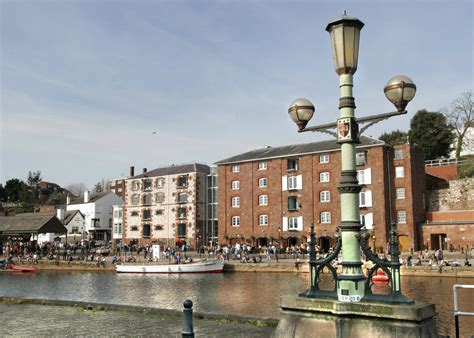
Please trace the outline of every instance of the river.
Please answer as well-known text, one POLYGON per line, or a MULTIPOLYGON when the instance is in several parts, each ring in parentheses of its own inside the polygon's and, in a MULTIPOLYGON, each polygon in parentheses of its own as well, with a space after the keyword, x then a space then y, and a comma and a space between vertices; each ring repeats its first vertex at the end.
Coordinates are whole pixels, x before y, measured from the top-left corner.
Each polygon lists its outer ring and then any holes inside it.
MULTIPOLYGON (((177 275, 148 275, 118 274, 107 271, 98 272, 92 271, 40 271, 35 274, 15 273, 0 273, 0 296, 18 296, 35 298, 86 301, 103 303, 136 305, 181 310, 184 299, 194 300, 194 311, 227 314, 264 318, 279 318, 279 296, 285 294, 298 294, 309 287, 309 274, 278 273, 240 273, 177 275)), ((467 278, 402 277, 402 290, 407 296, 418 301, 434 303, 438 314, 437 321, 439 334, 454 336, 453 297, 452 284, 473 284, 474 280, 467 278)), ((460 290, 460 309, 464 311, 474 311, 474 293, 470 290, 460 290)), ((460 317, 461 336, 470 336, 474 334, 474 317, 460 317)))

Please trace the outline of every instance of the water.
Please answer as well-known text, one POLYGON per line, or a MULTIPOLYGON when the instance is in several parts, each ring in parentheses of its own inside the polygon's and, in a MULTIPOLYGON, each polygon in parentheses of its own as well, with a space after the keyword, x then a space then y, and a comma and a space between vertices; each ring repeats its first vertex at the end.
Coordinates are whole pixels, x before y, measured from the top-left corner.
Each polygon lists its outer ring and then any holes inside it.
MULTIPOLYGON (((227 314, 264 318, 279 318, 279 296, 285 294, 298 294, 309 287, 309 274, 275 273, 241 273, 174 275, 149 275, 117 274, 113 272, 90 272, 40 271, 35 274, 9 273, 0 273, 0 296, 20 296, 34 298, 69 300, 105 303, 134 305, 182 310, 182 302, 186 299, 194 300, 194 311, 227 314)), ((450 278, 404 277, 402 281, 402 289, 407 296, 418 301, 434 303, 438 314, 437 321, 439 334, 454 335, 453 299, 452 284, 474 284, 474 279, 450 278)), ((460 309, 464 311, 474 311, 474 292, 470 290, 460 290, 460 309)), ((461 317, 460 321, 461 333, 466 336, 474 335, 474 317, 461 317)))

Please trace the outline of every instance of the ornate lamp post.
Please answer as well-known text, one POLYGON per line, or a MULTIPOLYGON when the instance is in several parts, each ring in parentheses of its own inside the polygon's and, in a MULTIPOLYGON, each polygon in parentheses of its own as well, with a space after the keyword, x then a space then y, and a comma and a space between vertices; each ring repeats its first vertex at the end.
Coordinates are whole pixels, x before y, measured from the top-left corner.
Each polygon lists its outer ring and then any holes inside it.
MULTIPOLYGON (((380 121, 396 115, 406 114, 405 108, 408 103, 415 96, 416 87, 408 77, 400 75, 390 79, 384 89, 385 95, 397 108, 397 112, 369 116, 362 118, 356 118, 354 112, 356 106, 352 92, 353 82, 353 74, 357 71, 360 31, 364 25, 358 18, 347 16, 345 12, 342 17, 328 24, 326 29, 330 35, 334 65, 340 81, 340 95, 339 104, 340 116, 336 123, 332 123, 306 128, 307 124, 312 117, 315 111, 314 105, 307 99, 302 98, 294 100, 289 107, 288 112, 291 118, 298 126, 299 132, 316 131, 328 133, 337 137, 338 142, 341 146, 341 177, 339 189, 341 201, 341 222, 339 227, 341 231, 341 246, 335 252, 342 248, 343 255, 342 272, 336 279, 336 287, 337 297, 340 301, 359 302, 366 294, 366 278, 363 273, 360 253, 361 245, 361 226, 359 214, 359 193, 361 189, 358 183, 355 158, 356 152, 356 144, 361 133, 370 126, 380 121), (368 124, 360 130, 358 129, 360 124, 368 124), (337 128, 335 133, 333 128, 337 128)), ((310 291, 306 296, 315 296, 310 291)), ((313 265, 317 265, 317 261, 313 261, 313 265)))

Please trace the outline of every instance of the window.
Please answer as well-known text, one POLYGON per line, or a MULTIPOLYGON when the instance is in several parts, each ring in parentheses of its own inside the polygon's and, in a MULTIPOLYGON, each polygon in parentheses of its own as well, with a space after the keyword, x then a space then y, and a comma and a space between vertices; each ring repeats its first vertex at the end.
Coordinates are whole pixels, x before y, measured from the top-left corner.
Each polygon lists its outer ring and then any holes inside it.
POLYGON ((156 225, 155 227, 155 231, 158 231, 163 230, 164 226, 163 228, 163 225, 156 225))
POLYGON ((288 218, 288 230, 297 230, 298 228, 298 217, 292 217, 288 218))
POLYGON ((178 208, 178 217, 179 219, 183 219, 187 217, 186 216, 187 209, 182 207, 180 208, 178 208))
POLYGON ((267 226, 268 224, 268 215, 260 215, 259 218, 259 225, 262 226, 267 226))
POLYGON ((187 194, 185 193, 179 193, 178 196, 178 203, 187 203, 187 194))
POLYGON ((75 226, 73 226, 71 232, 71 233, 76 234, 80 233, 79 232, 79 227, 75 226))
POLYGON ((240 216, 233 216, 232 219, 232 226, 240 226, 240 216))
POLYGON ((295 190, 302 189, 302 175, 298 175, 296 176, 282 176, 282 191, 291 190, 295 190))
POLYGON ((138 211, 132 211, 131 214, 131 216, 138 216, 139 215, 138 211))
POLYGON ((265 162, 259 162, 259 170, 267 170, 267 163, 265 162))
POLYGON ((297 188, 297 176, 289 176, 288 179, 288 190, 296 190, 297 188))
POLYGON ((240 166, 238 165, 233 165, 232 168, 232 172, 235 173, 239 173, 240 171, 240 166))
POLYGON ((143 204, 146 205, 151 205, 152 203, 152 196, 151 194, 147 194, 143 196, 143 204))
POLYGON ((320 194, 320 202, 330 202, 330 191, 321 191, 320 194))
POLYGON ((323 155, 320 155, 319 160, 319 161, 321 164, 325 163, 329 163, 329 155, 327 154, 323 155))
POLYGON ((163 210, 156 210, 155 213, 157 215, 163 215, 163 210))
POLYGON ((149 191, 152 190, 152 181, 151 179, 147 179, 143 181, 143 186, 145 191, 149 191))
POLYGON ((373 225, 373 213, 368 213, 364 215, 360 215, 360 221, 361 225, 366 226, 364 227, 368 230, 372 230, 374 228, 373 225))
POLYGON ((362 170, 358 170, 357 173, 357 177, 359 184, 364 185, 372 184, 371 183, 371 168, 367 168, 369 169, 362 170))
POLYGON ((403 149, 395 149, 394 152, 394 158, 395 160, 399 160, 404 158, 404 153, 403 149))
POLYGON ((395 177, 398 178, 403 178, 404 176, 404 167, 402 166, 399 166, 395 167, 395 177))
POLYGON ((240 188, 240 181, 232 181, 231 186, 232 190, 239 190, 240 188))
POLYGON ((321 212, 320 217, 320 222, 323 224, 327 224, 331 223, 331 213, 329 212, 321 212))
POLYGON ((258 187, 262 188, 267 187, 267 178, 260 178, 258 181, 258 187))
POLYGON ((140 187, 139 181, 136 181, 132 182, 132 190, 135 191, 139 190, 139 185, 140 187))
POLYGON ((132 194, 131 200, 131 204, 134 205, 138 205, 139 203, 139 195, 134 194, 133 196, 132 194))
POLYGON ((402 210, 403 211, 397 211, 397 223, 402 224, 406 224, 406 211, 402 210))
POLYGON ((186 237, 186 224, 184 223, 179 223, 178 226, 178 237, 186 237))
POLYGON ((130 230, 131 228, 131 231, 137 231, 138 229, 138 227, 136 226, 131 226, 130 230))
POLYGON ((151 230, 150 228, 150 224, 144 224, 143 227, 143 237, 150 237, 151 230))
POLYGON ((150 220, 151 218, 151 210, 147 209, 146 209, 144 210, 143 211, 143 220, 150 220))
POLYGON ((159 178, 156 180, 156 184, 157 188, 162 188, 164 187, 165 179, 163 178, 159 178))
POLYGON ((188 180, 188 179, 187 175, 182 175, 178 177, 178 187, 181 188, 186 187, 188 183, 187 184, 188 180))
POLYGON ((287 170, 290 171, 294 171, 298 170, 299 160, 297 159, 288 159, 287 162, 287 170))
POLYGON ((289 196, 288 199, 288 210, 290 211, 294 211, 299 209, 298 206, 298 200, 297 196, 289 196))
POLYGON ((231 204, 232 208, 239 208, 240 206, 240 197, 233 197, 231 201, 231 204))
POLYGON ((399 199, 405 199, 405 188, 396 188, 396 198, 399 199))
POLYGON ((300 217, 283 217, 283 231, 303 231, 303 216, 298 216, 300 217))
POLYGON ((158 193, 155 195, 156 203, 162 204, 160 203, 163 203, 165 199, 165 195, 162 193, 158 193))
POLYGON ((266 206, 268 203, 268 196, 266 195, 259 195, 259 205, 264 206, 266 206))
POLYGON ((366 153, 364 152, 360 152, 356 153, 356 165, 358 166, 367 164, 366 163, 366 153))
POLYGON ((371 191, 364 191, 359 193, 359 207, 372 207, 372 195, 371 191))
POLYGON ((320 182, 325 183, 330 181, 330 173, 328 172, 323 172, 321 173, 320 174, 320 182))

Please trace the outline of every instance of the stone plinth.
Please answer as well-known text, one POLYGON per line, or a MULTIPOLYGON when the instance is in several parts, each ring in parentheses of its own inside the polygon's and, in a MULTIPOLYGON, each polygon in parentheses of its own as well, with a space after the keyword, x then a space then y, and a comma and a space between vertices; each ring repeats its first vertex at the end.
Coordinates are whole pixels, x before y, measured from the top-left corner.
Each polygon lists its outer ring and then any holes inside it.
POLYGON ((438 337, 435 316, 435 305, 423 303, 403 304, 387 304, 372 302, 346 303, 331 299, 321 298, 306 298, 295 296, 284 296, 281 303, 282 317, 272 337, 322 337, 326 338, 339 337, 363 338, 374 337, 438 337))

